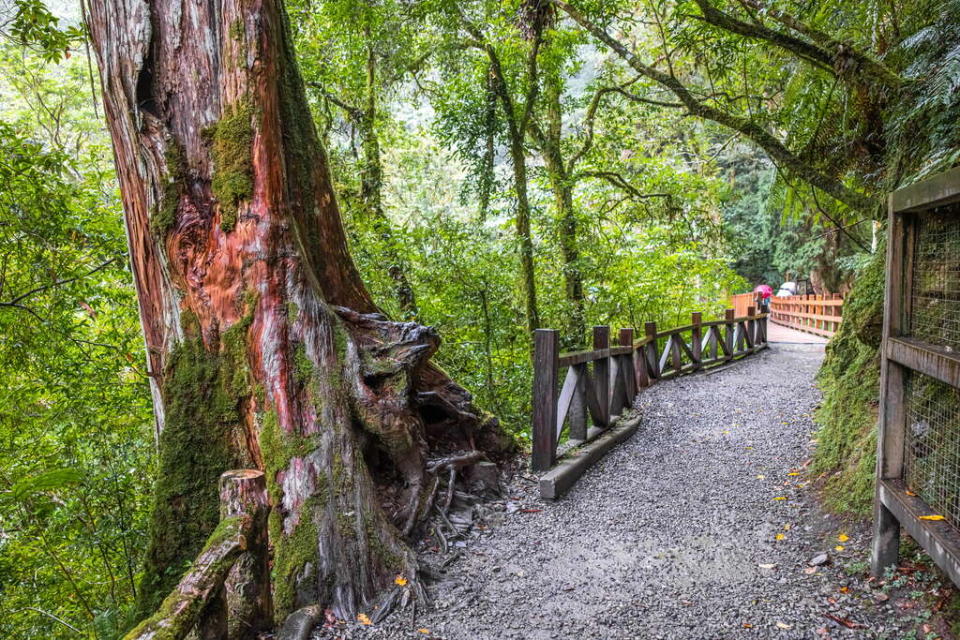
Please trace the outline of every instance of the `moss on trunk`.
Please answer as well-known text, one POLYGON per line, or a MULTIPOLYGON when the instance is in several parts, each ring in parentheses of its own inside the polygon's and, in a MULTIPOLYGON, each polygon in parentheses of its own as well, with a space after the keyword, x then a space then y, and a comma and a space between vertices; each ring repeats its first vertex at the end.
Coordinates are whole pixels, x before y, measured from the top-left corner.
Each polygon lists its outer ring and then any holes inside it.
POLYGON ((196 320, 190 313, 183 313, 184 329, 188 337, 172 351, 164 380, 163 392, 166 421, 159 443, 159 462, 150 529, 150 543, 146 556, 137 609, 144 614, 152 612, 177 581, 219 522, 218 479, 223 472, 232 468, 251 466, 249 456, 243 453, 243 404, 251 396, 244 337, 248 326, 247 320, 239 322, 224 333, 215 349, 209 349, 197 333, 196 320))
POLYGON ((232 231, 237 221, 238 209, 241 202, 250 198, 253 187, 253 163, 251 155, 251 148, 253 141, 253 132, 252 119, 255 111, 247 101, 241 101, 226 108, 222 118, 205 132, 211 142, 211 151, 214 167, 211 189, 219 204, 221 217, 221 228, 225 231, 232 231))

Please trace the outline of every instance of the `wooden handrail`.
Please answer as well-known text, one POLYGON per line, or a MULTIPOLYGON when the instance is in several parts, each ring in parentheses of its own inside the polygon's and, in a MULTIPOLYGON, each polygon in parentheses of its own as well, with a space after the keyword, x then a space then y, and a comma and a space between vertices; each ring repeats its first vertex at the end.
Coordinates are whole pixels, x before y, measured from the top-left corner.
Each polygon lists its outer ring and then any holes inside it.
POLYGON ((781 297, 772 297, 770 304, 770 320, 775 323, 793 329, 811 333, 829 338, 836 334, 843 319, 842 314, 843 298, 836 294, 812 295, 781 297))
POLYGON ((610 345, 610 327, 593 327, 593 349, 559 354, 559 331, 539 328, 535 333, 531 468, 536 472, 548 471, 558 462, 558 442, 568 429, 570 445, 585 443, 603 434, 619 416, 632 406, 639 392, 657 381, 691 373, 755 353, 767 346, 767 313, 757 313, 751 305, 745 315, 735 317, 734 309, 728 309, 722 319, 703 322, 701 313, 693 313, 690 324, 659 332, 655 323, 645 323, 643 338, 634 341, 634 329, 621 329, 617 336, 618 345, 610 345), (566 376, 559 375, 565 367, 566 376), (588 419, 594 426, 588 429, 588 419))

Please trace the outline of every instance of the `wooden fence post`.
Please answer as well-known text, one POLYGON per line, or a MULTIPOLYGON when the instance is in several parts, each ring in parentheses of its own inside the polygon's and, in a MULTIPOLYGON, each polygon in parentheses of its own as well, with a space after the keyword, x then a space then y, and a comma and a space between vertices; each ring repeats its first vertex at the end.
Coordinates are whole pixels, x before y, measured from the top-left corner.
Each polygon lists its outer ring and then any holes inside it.
MULTIPOLYGON (((632 407, 636 394, 636 377, 635 364, 632 351, 626 355, 618 356, 620 371, 623 381, 625 393, 625 404, 628 408, 632 407)), ((632 347, 634 340, 634 330, 631 328, 622 328, 619 332, 618 340, 619 346, 628 346, 632 347)))
MULTIPOLYGON (((610 358, 602 358, 594 361, 594 380, 596 397, 600 408, 601 418, 603 423, 601 426, 605 427, 609 425, 611 410, 610 387, 610 358)), ((610 345, 610 326, 593 326, 593 349, 607 349, 610 345)))
POLYGON ((586 395, 588 391, 587 382, 587 363, 572 365, 577 376, 577 383, 568 413, 569 427, 569 436, 571 440, 578 440, 585 441, 587 437, 587 416, 588 408, 586 395))
POLYGON ((702 312, 694 312, 691 315, 692 330, 691 328, 691 350, 693 363, 692 370, 697 372, 702 366, 702 331, 701 327, 702 319, 702 312))
POLYGON ((656 340, 657 327, 656 322, 647 322, 645 325, 645 336, 650 339, 644 350, 644 359, 651 379, 656 379, 660 377, 659 364, 659 355, 656 340))
POLYGON ((532 433, 533 447, 531 462, 531 469, 535 472, 546 471, 554 465, 556 458, 556 437, 555 433, 557 408, 556 395, 558 372, 558 360, 559 332, 551 329, 536 329, 534 337, 534 364, 532 433))
POLYGON ((734 325, 733 321, 735 317, 735 313, 734 309, 727 309, 724 314, 725 326, 726 332, 725 330, 724 340, 727 347, 727 353, 724 359, 730 361, 733 357, 734 351, 734 325))
POLYGON ((756 307, 752 306, 749 306, 747 312, 748 319, 744 324, 744 334, 746 349, 752 352, 755 351, 755 322, 752 318, 756 312, 756 307))

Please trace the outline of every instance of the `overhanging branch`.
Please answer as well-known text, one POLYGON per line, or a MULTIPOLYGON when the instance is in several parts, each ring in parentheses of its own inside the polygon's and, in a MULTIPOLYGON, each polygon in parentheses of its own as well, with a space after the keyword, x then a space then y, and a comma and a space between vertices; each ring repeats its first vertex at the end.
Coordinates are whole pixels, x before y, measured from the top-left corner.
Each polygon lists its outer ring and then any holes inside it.
POLYGON ((765 129, 750 119, 726 112, 699 101, 686 86, 675 77, 643 63, 629 50, 604 29, 587 18, 568 3, 561 0, 551 0, 582 27, 614 51, 637 72, 662 85, 673 93, 691 114, 720 124, 736 131, 753 141, 773 159, 779 162, 795 175, 853 209, 870 212, 878 205, 873 199, 848 187, 838 178, 825 174, 803 161, 765 129))

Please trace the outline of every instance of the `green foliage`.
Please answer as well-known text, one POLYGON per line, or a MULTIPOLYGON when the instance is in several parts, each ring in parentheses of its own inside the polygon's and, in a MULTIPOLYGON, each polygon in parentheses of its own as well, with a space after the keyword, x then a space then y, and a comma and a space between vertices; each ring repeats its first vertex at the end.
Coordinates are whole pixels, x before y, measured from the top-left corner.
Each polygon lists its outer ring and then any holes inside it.
POLYGON ((60 21, 41 0, 13 0, 13 17, 3 25, 6 32, 0 31, 0 35, 7 35, 15 44, 32 49, 47 62, 55 62, 69 56, 71 45, 81 39, 85 32, 78 26, 60 27, 60 21))
POLYGON ((0 45, 0 224, 0 600, 0 636, 8 638, 116 638, 130 626, 153 470, 153 427, 134 292, 126 266, 123 225, 105 133, 92 108, 84 61, 77 59, 46 67, 40 57, 16 47, 0 45))

